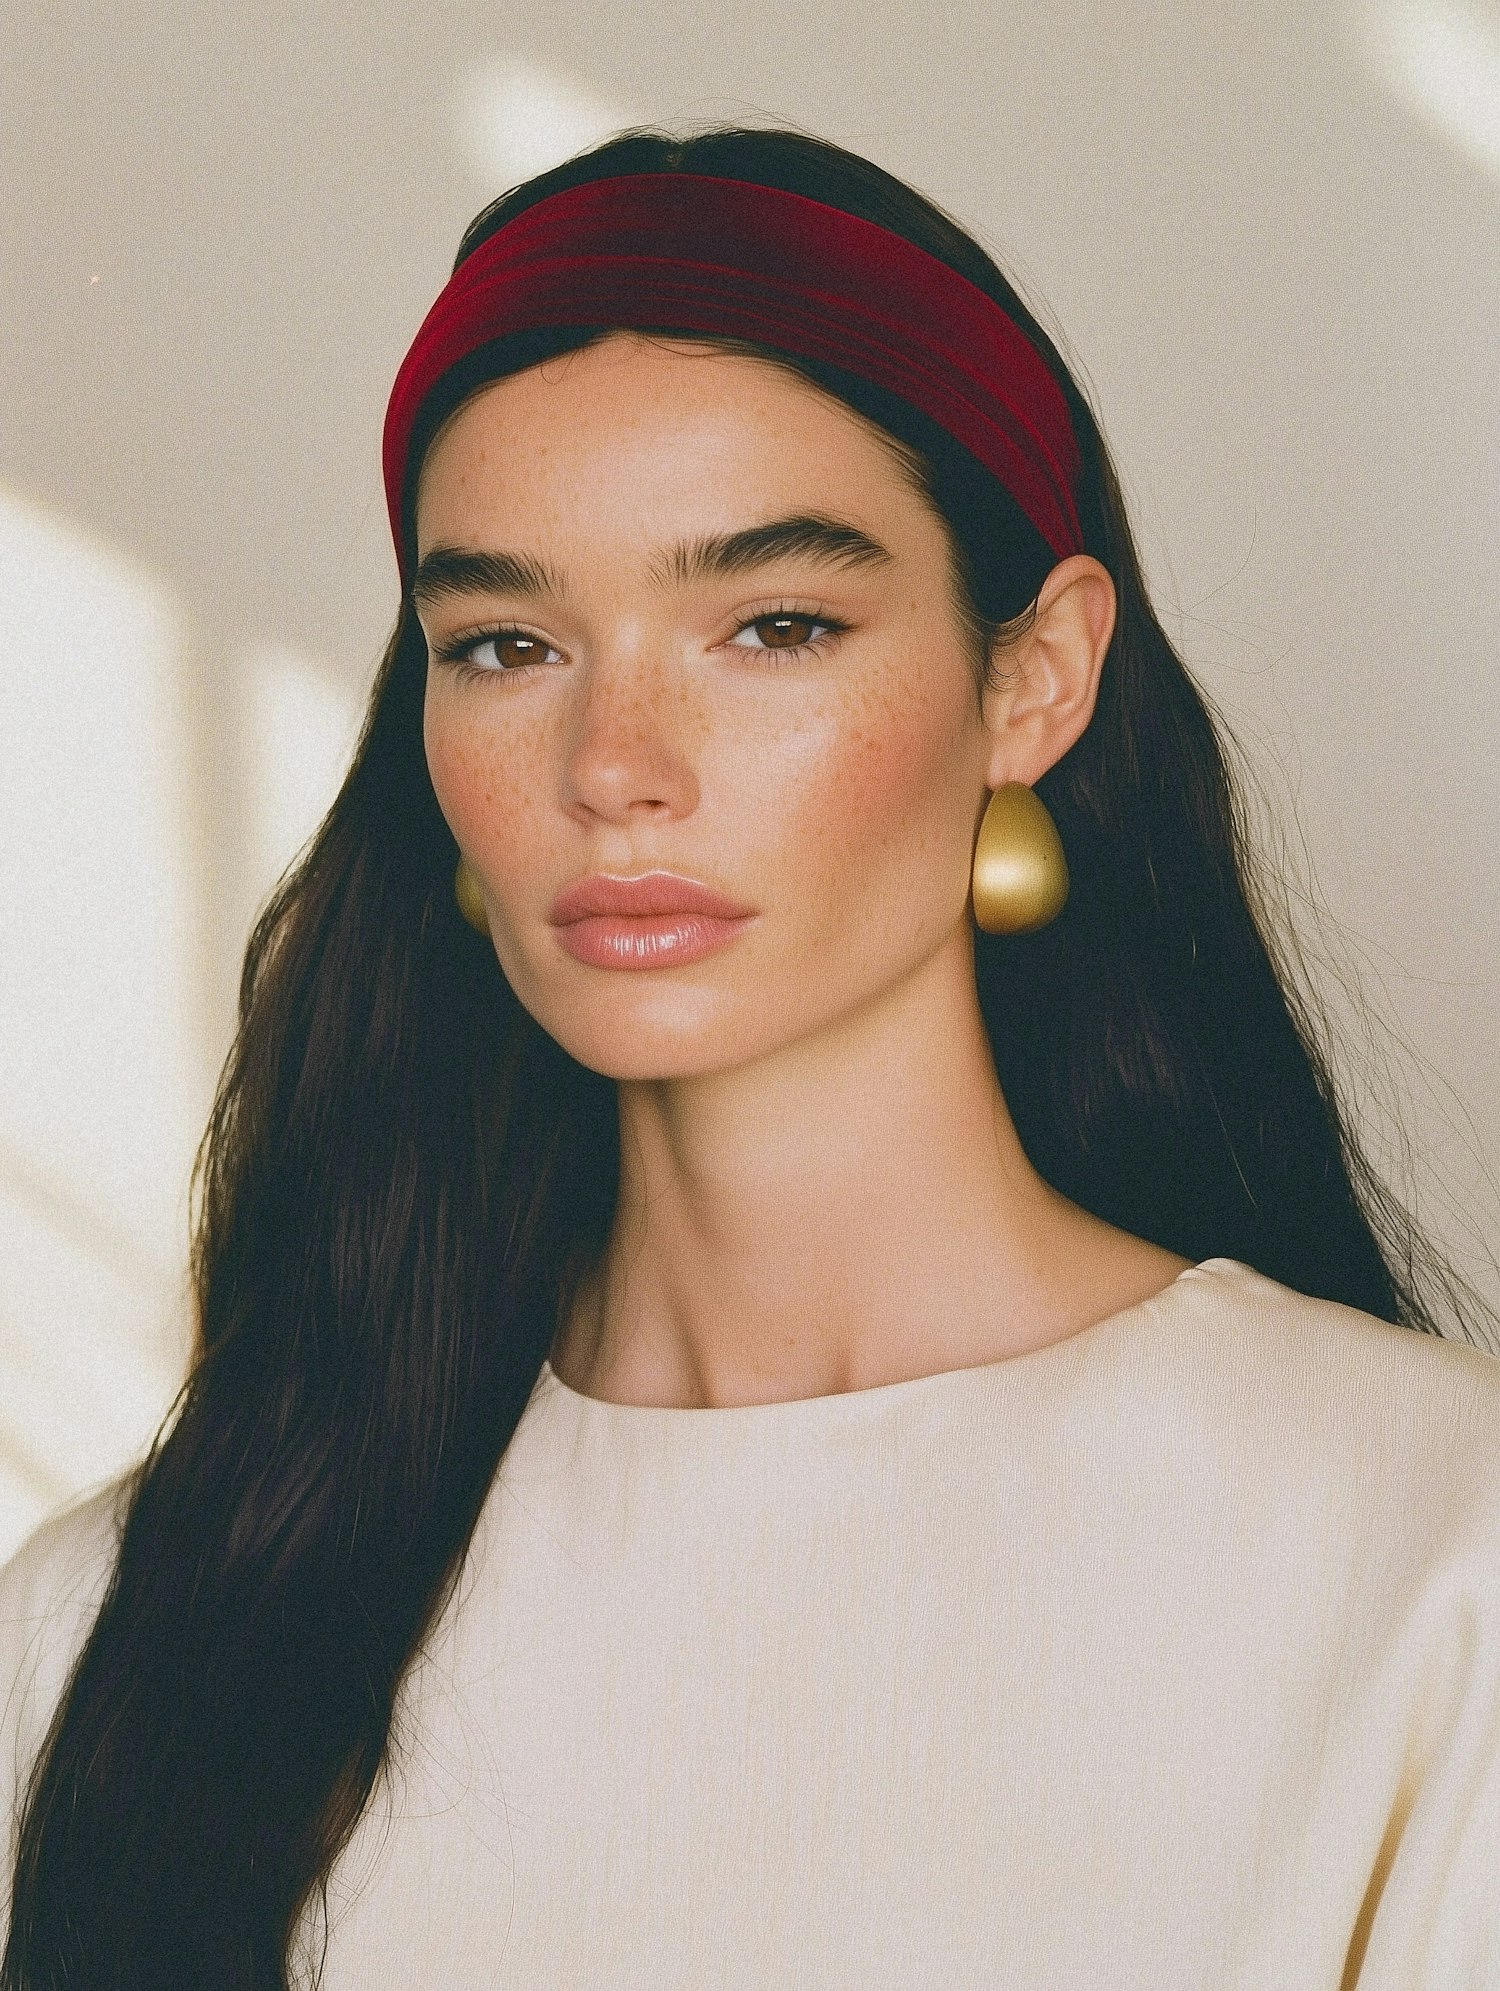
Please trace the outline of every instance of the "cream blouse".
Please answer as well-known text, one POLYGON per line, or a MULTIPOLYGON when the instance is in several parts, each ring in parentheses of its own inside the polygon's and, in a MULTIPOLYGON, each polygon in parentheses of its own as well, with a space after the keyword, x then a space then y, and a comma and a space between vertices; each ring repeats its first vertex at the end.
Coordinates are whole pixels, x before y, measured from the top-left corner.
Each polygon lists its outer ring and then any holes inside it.
MULTIPOLYGON (((1500 1358, 1298 1295, 1228 1259, 1187 1270, 1166 1292, 1056 1344, 986 1365, 813 1399, 717 1410, 628 1407, 581 1396, 544 1368, 482 1512, 460 1589, 403 1686, 391 1764, 331 1880, 326 1991, 708 1991, 927 1991, 1496 1991, 1500 1984, 1500 1358)), ((103 1589, 116 1543, 113 1484, 39 1529, 0 1575, 0 1795, 8 1809, 103 1589)))

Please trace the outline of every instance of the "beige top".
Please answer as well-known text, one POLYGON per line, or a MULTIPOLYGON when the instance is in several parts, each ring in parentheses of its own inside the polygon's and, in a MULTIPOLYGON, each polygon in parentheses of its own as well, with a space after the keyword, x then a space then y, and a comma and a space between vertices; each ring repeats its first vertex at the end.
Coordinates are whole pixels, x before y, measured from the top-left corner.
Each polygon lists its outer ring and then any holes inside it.
MULTIPOLYGON (((333 1876, 326 1990, 659 1991, 816 1986, 827 1991, 1486 1991, 1500 1987, 1500 1358, 1302 1297, 1221 1258, 1186 1272, 1163 1294, 1060 1343, 999 1362, 825 1398, 725 1409, 622 1407, 579 1395, 545 1368, 482 1514, 462 1589, 404 1688, 399 1756, 333 1876)), ((114 1539, 109 1488, 35 1534, 0 1578, 0 1788, 27 1762, 108 1570, 114 1539)))

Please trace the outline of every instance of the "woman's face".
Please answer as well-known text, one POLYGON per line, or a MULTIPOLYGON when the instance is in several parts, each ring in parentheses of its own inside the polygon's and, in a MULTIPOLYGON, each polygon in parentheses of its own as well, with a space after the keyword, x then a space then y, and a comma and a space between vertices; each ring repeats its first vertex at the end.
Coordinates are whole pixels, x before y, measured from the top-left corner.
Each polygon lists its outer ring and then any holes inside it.
POLYGON ((622 333, 489 386, 463 406, 431 447, 419 481, 417 609, 430 646, 423 735, 437 801, 482 887, 498 961, 520 1002, 574 1058, 614 1078, 662 1078, 728 1068, 809 1037, 883 997, 945 945, 968 945, 967 897, 976 819, 999 771, 952 603, 946 532, 869 426, 841 404, 763 361, 699 345, 622 333), (754 915, 710 953, 641 969, 577 958, 548 916, 559 891, 592 873, 629 877, 666 870, 710 886, 754 915), (821 520, 826 542, 717 562, 701 544, 783 519, 821 520))

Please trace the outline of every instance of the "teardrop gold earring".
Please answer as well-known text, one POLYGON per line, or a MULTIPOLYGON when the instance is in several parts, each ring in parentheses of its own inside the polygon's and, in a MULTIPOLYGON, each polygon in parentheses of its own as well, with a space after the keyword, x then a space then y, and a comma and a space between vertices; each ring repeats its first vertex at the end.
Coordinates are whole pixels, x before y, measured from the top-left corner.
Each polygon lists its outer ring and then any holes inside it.
POLYGON ((1011 935, 1029 932, 1045 926, 1060 913, 1069 893, 1069 877, 1061 840, 1048 809, 1030 787, 1018 782, 1006 782, 992 793, 980 825, 974 852, 971 893, 975 923, 986 932, 1011 935))
POLYGON ((454 893, 461 914, 471 927, 488 937, 489 931, 486 909, 477 878, 464 857, 460 855, 454 875, 454 893))

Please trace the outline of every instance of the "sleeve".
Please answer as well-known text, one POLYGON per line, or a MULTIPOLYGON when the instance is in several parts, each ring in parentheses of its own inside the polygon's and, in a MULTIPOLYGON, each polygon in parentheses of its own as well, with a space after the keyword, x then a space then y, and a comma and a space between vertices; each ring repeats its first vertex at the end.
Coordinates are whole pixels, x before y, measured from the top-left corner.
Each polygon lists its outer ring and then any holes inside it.
POLYGON ((1384 1875, 1363 1919, 1367 1936, 1356 1974, 1345 1976, 1344 1991, 1500 1991, 1500 1388, 1485 1394, 1490 1441, 1476 1448, 1475 1471, 1462 1475, 1462 1522, 1434 1559, 1434 1586, 1426 1601, 1443 1631, 1433 1654, 1409 1803, 1387 1850, 1384 1875))

